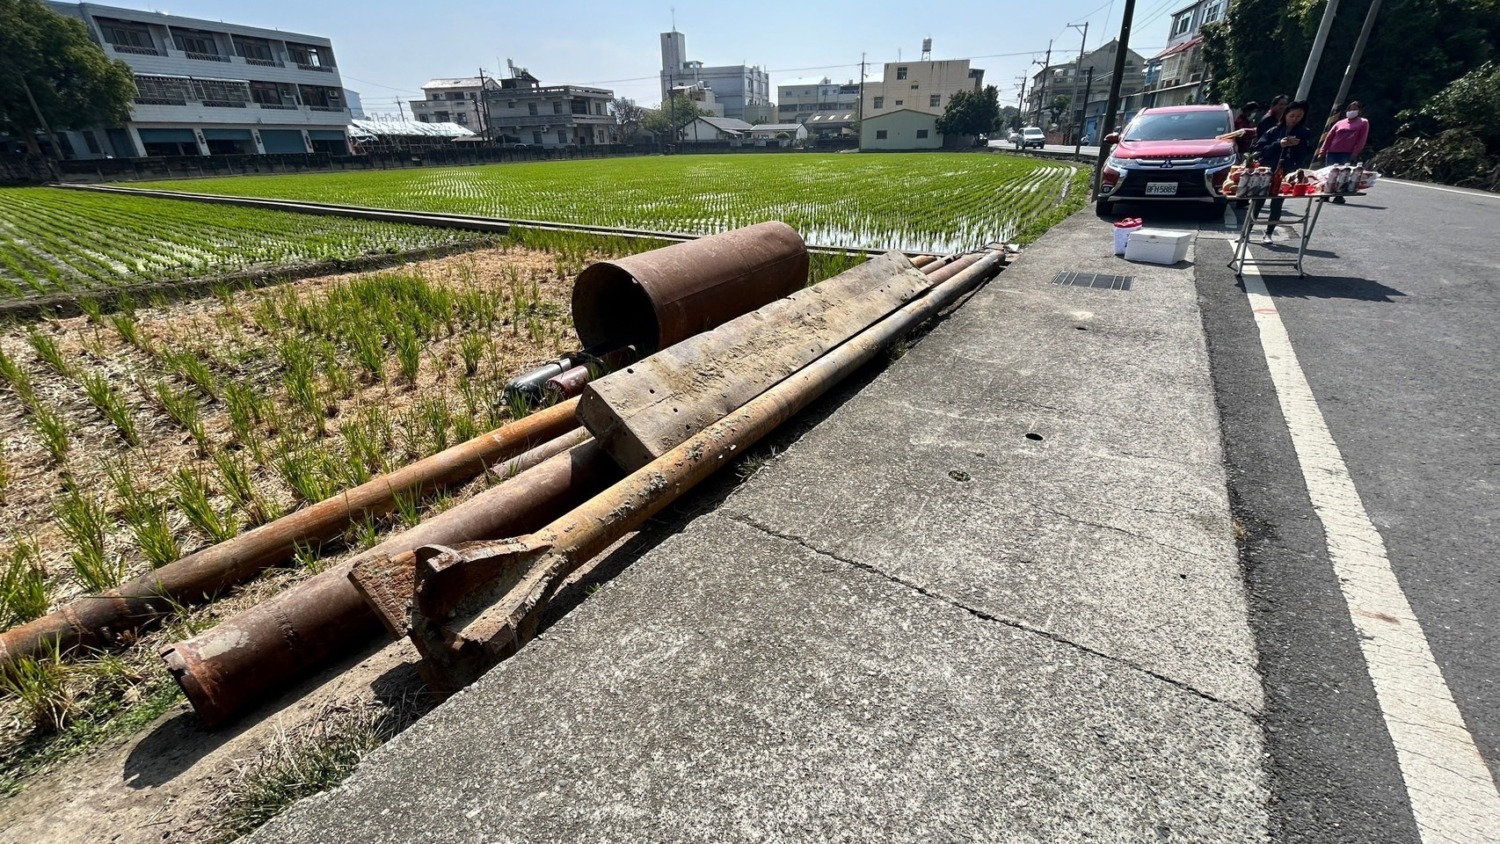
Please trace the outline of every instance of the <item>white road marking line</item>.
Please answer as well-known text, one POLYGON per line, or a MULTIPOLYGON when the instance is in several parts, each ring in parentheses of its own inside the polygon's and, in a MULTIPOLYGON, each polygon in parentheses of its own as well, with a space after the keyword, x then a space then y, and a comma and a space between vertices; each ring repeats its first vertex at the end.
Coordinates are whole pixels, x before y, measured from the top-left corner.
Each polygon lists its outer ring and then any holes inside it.
POLYGON ((1486 198, 1493 199, 1500 198, 1500 194, 1489 193, 1481 191, 1460 189, 1404 180, 1392 179, 1381 180, 1396 184, 1458 194, 1478 198, 1486 198))
POLYGON ((1394 574, 1382 538, 1368 516, 1300 365, 1279 312, 1252 260, 1247 260, 1242 278, 1264 352, 1312 504, 1323 525, 1330 558, 1361 641, 1360 646, 1395 750, 1423 844, 1491 844, 1500 839, 1500 793, 1465 724, 1417 619, 1394 574))

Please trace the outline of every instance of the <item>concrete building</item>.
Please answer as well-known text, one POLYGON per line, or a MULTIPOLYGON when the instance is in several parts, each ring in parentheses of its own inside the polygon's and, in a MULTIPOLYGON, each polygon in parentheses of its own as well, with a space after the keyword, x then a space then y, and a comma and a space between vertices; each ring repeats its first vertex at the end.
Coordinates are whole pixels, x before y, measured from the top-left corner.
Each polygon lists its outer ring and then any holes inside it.
POLYGON ((851 80, 843 83, 833 83, 829 77, 790 80, 777 86, 777 115, 781 122, 806 123, 814 117, 831 113, 852 113, 857 111, 859 99, 859 84, 851 80))
POLYGON ((984 70, 970 67, 969 59, 954 60, 895 62, 885 64, 882 82, 866 83, 860 127, 860 145, 862 149, 920 149, 940 146, 942 141, 935 128, 935 119, 942 115, 953 95, 961 91, 982 90, 984 70), (880 119, 898 112, 908 112, 888 122, 880 119))
POLYGON ((347 129, 351 118, 330 40, 316 36, 86 3, 48 3, 55 12, 82 20, 110 58, 124 60, 133 70, 137 93, 125 125, 59 133, 63 156, 83 159, 153 155, 205 155, 266 153, 349 152, 347 129))
POLYGON ((759 66, 736 65, 732 66, 706 66, 700 61, 690 61, 687 57, 684 34, 674 31, 661 34, 662 68, 660 72, 660 88, 663 103, 667 101, 670 91, 678 85, 702 83, 713 91, 717 102, 722 104, 724 117, 747 120, 747 109, 751 109, 751 116, 766 116, 763 109, 758 115, 752 107, 770 107, 769 75, 759 66))
POLYGON ((484 135, 487 129, 481 93, 486 90, 500 90, 499 80, 487 77, 462 77, 458 78, 439 78, 430 80, 421 87, 424 94, 422 99, 409 101, 412 117, 415 121, 427 123, 453 123, 468 128, 477 134, 484 135))
POLYGON ((618 141, 618 122, 610 107, 614 94, 612 90, 572 85, 544 86, 526 70, 517 68, 513 77, 500 80, 497 88, 485 91, 493 136, 500 141, 548 147, 607 145, 618 141))
POLYGON ((366 115, 363 109, 360 93, 344 88, 344 95, 345 101, 350 113, 351 119, 358 120, 366 119, 366 115))
POLYGON ((724 106, 718 102, 714 92, 704 82, 678 84, 672 88, 674 96, 684 97, 693 103, 694 107, 707 116, 724 117, 724 106))
MULTIPOLYGON (((1093 51, 1085 53, 1082 59, 1048 66, 1033 75, 1025 114, 1021 117, 1027 124, 1040 126, 1060 139, 1071 141, 1074 130, 1079 129, 1093 140, 1099 137, 1098 126, 1106 109, 1118 44, 1118 40, 1112 40, 1093 51), (1058 96, 1067 97, 1070 103, 1069 112, 1060 113, 1055 123, 1046 111, 1058 96), (1089 68, 1093 68, 1091 85, 1089 81, 1089 68)), ((1118 124, 1123 125, 1141 106, 1140 96, 1145 84, 1145 59, 1133 50, 1126 50, 1118 124)))
POLYGON ((785 123, 781 124, 763 124, 753 125, 748 132, 749 137, 754 141, 789 146, 799 145, 807 140, 808 132, 805 124, 795 123, 785 123), (782 134, 788 137, 782 138, 782 134))
POLYGON ((1228 0, 1199 0, 1173 13, 1168 46, 1147 63, 1147 82, 1143 90, 1145 107, 1195 104, 1205 102, 1205 90, 1210 74, 1202 54, 1202 26, 1222 19, 1226 11, 1228 0))
POLYGON ((894 111, 886 111, 872 117, 865 118, 861 124, 861 150, 901 150, 936 149, 942 147, 943 139, 934 126, 938 116, 927 112, 921 112, 903 107, 894 111))
POLYGON ((857 122, 857 111, 842 112, 820 113, 812 116, 803 124, 807 129, 810 137, 824 140, 852 135, 857 122))
POLYGON ((745 121, 733 118, 709 117, 699 117, 691 123, 685 126, 682 133, 683 142, 720 142, 727 141, 737 145, 749 138, 753 126, 745 121))

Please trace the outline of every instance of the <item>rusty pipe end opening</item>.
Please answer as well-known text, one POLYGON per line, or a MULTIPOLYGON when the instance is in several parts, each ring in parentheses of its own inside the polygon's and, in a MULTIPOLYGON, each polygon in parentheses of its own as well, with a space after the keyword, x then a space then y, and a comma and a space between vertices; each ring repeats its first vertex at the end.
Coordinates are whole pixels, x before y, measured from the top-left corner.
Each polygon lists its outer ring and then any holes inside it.
POLYGON ((572 309, 576 331, 585 348, 601 352, 633 345, 643 357, 659 349, 661 331, 655 306, 647 290, 627 269, 612 262, 604 261, 589 266, 576 279, 572 297, 572 309))
POLYGON ((186 642, 171 645, 161 650, 159 654, 169 673, 182 689, 204 726, 212 729, 226 721, 233 710, 225 707, 215 694, 216 689, 211 681, 205 683, 204 666, 197 654, 183 648, 191 648, 186 642))

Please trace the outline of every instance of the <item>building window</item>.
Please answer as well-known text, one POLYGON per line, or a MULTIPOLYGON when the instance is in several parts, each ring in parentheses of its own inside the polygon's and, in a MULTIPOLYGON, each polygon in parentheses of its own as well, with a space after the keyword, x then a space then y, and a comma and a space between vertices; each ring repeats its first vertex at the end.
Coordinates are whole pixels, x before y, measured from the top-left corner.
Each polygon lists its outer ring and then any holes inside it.
POLYGON ((101 149, 94 131, 87 130, 81 133, 89 152, 95 155, 101 154, 101 149))
POLYGON ((876 140, 883 140, 887 139, 888 134, 887 130, 876 130, 876 140))
POLYGON ((516 105, 515 101, 506 101, 506 109, 515 109, 516 105))
POLYGON ((468 121, 468 112, 457 112, 455 115, 456 122, 461 125, 467 125, 468 121))
POLYGON ((941 102, 941 94, 934 94, 929 96, 929 107, 938 107, 941 102))
POLYGON ((542 132, 538 131, 534 131, 532 134, 534 144, 539 145, 543 144, 543 137, 542 132))
POLYGON ((1205 11, 1204 20, 1205 24, 1214 22, 1218 20, 1222 13, 1222 6, 1216 2, 1209 5, 1205 11))
POLYGON ((916 138, 920 139, 924 139, 928 137, 929 130, 925 129, 917 129, 916 132, 916 138))
POLYGON ((528 103, 528 111, 529 115, 534 116, 538 115, 538 107, 536 103, 528 103))
POLYGON ((884 105, 884 97, 878 96, 873 98, 873 109, 878 110, 883 109, 884 105))
POLYGON ((177 49, 184 52, 205 55, 218 55, 217 47, 212 34, 201 32, 178 32, 174 33, 174 41, 177 49))
POLYGON ((554 101, 552 104, 553 112, 555 114, 563 114, 563 106, 562 102, 558 101, 554 101))
POLYGON ((1173 20, 1172 37, 1176 37, 1187 33, 1191 27, 1192 19, 1192 15, 1190 11, 1179 15, 1173 20))
POLYGON ((912 90, 919 90, 919 83, 914 83, 910 86, 912 90))
POLYGON ((897 80, 906 80, 908 77, 908 67, 897 67, 897 80))
POLYGON ((902 100, 898 99, 897 101, 896 99, 894 104, 896 107, 900 107, 904 105, 904 100, 902 100))
POLYGON ((558 142, 562 144, 566 144, 568 139, 566 130, 559 130, 557 134, 558 142))
POLYGON ((424 113, 425 114, 418 114, 417 119, 419 122, 428 123, 429 121, 428 115, 424 113))
POLYGON ((105 41, 112 45, 133 48, 154 50, 155 46, 148 29, 142 25, 118 21, 107 21, 99 18, 101 33, 105 41))

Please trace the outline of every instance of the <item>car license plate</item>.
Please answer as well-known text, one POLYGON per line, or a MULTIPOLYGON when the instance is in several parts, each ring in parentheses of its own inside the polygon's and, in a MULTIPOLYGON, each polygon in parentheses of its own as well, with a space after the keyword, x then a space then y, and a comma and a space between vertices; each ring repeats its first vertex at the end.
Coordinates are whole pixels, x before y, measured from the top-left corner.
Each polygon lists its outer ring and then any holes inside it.
POLYGON ((1148 182, 1144 193, 1149 196, 1162 196, 1160 195, 1172 196, 1176 195, 1178 188, 1178 183, 1174 182, 1148 182))

